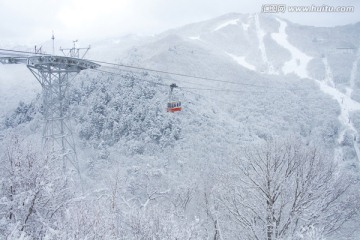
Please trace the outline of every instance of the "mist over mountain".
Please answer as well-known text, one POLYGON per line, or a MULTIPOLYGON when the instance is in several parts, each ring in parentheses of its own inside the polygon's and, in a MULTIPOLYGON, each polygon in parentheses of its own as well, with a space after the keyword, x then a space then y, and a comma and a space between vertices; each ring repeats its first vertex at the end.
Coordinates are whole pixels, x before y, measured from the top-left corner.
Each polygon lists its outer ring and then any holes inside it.
MULTIPOLYGON (((42 209, 38 210, 45 216, 42 220, 35 214, 18 213, 19 221, 0 215, 0 235, 13 237, 26 236, 30 239, 40 235, 49 239, 187 239, 233 239, 237 235, 241 239, 263 238, 270 232, 261 228, 267 217, 247 222, 234 212, 237 206, 249 207, 248 196, 261 196, 247 191, 232 195, 249 184, 245 178, 253 175, 262 178, 258 168, 248 169, 241 174, 236 169, 244 170, 250 155, 255 162, 258 158, 248 153, 256 144, 269 151, 267 156, 286 156, 290 159, 298 159, 307 169, 313 167, 311 161, 316 162, 316 173, 309 183, 328 181, 323 185, 314 185, 307 196, 313 204, 304 204, 295 212, 288 212, 299 217, 299 225, 274 220, 277 229, 285 229, 271 239, 306 239, 313 234, 332 239, 350 239, 346 234, 349 228, 355 235, 358 224, 357 206, 347 204, 356 201, 360 154, 360 23, 335 27, 321 27, 303 26, 269 14, 245 14, 231 13, 207 21, 191 24, 153 36, 128 36, 93 43, 86 58, 120 65, 103 64, 100 70, 84 70, 72 80, 67 96, 67 107, 72 125, 85 192, 81 200, 70 201, 60 209, 64 214, 55 214, 56 220, 46 217, 42 209), (177 84, 174 94, 182 103, 182 112, 168 113, 166 109, 171 83, 177 84), (333 177, 332 158, 344 183, 333 177), (327 209, 321 203, 337 198, 341 200, 327 209), (24 218, 32 222, 21 228, 16 224, 24 218), (253 233, 245 231, 244 223, 256 227, 253 233), (348 218, 342 224, 332 219, 336 215, 339 219, 348 218), (336 190, 328 192, 327 186, 337 186, 336 190), (325 193, 323 200, 318 193, 319 189, 325 193), (345 194, 335 195, 344 189, 348 189, 345 194)), ((2 161, 7 163, 10 149, 20 156, 25 156, 22 144, 40 141, 43 123, 41 88, 33 76, 18 66, 0 65, 0 148, 4 154, 2 161), (22 141, 15 149, 14 136, 22 141)), ((60 181, 47 168, 43 175, 47 177, 44 185, 36 185, 44 194, 43 202, 58 189, 67 193, 48 207, 53 209, 65 199, 79 199, 81 194, 76 183, 65 189, 60 181)), ((2 178, 3 186, 0 207, 13 214, 12 208, 23 201, 29 204, 36 191, 30 188, 19 188, 23 193, 30 192, 28 199, 24 198, 15 204, 2 178)), ((300 186, 295 177, 280 170, 279 174, 289 177, 289 184, 281 182, 278 188, 284 190, 279 198, 296 204, 307 199, 297 200, 284 185, 300 186)), ((273 209, 282 209, 287 204, 279 203, 273 209)), ((45 42, 44 49, 51 47, 51 42, 45 42)), ((267 212, 260 207, 253 212, 267 212)), ((32 146, 40 152, 41 146, 32 146)))

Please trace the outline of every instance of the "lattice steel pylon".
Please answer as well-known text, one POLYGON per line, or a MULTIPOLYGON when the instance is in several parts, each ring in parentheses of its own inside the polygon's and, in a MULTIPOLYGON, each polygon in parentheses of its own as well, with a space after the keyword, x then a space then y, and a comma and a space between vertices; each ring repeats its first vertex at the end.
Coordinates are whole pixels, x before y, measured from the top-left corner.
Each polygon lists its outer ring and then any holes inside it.
POLYGON ((98 68, 100 65, 87 60, 76 58, 49 55, 35 56, 25 57, 4 57, 0 58, 0 62, 4 64, 10 64, 25 63, 29 69, 42 86, 43 94, 43 112, 45 124, 43 130, 43 147, 58 152, 62 155, 64 172, 68 167, 68 161, 80 173, 74 140, 70 125, 69 118, 67 91, 72 80, 81 70, 98 68))

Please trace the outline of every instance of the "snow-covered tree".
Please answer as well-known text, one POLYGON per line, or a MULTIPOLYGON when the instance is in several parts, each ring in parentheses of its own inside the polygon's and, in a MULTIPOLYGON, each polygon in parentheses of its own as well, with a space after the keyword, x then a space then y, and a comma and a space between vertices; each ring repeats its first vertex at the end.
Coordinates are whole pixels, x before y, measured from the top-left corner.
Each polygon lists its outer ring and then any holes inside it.
POLYGON ((69 196, 69 192, 67 188, 67 181, 61 170, 61 158, 49 153, 35 151, 36 147, 14 136, 6 140, 5 149, 0 159, 1 166, 0 171, 0 178, 1 182, 0 189, 0 238, 11 239, 15 239, 21 236, 28 236, 32 239, 40 239, 46 236, 51 236, 57 233, 59 223, 61 222, 63 211, 67 206, 69 196))
POLYGON ((227 191, 221 193, 219 198, 221 203, 226 210, 228 216, 236 226, 239 231, 234 233, 240 239, 293 239, 305 228, 313 227, 317 229, 317 233, 326 235, 336 232, 345 222, 350 220, 357 212, 357 199, 347 194, 353 182, 344 176, 340 175, 331 159, 316 148, 303 145, 299 140, 289 140, 283 141, 272 141, 262 145, 245 151, 244 156, 236 159, 236 171, 229 175, 227 183, 224 187, 227 191))
POLYGON ((23 123, 25 123, 31 121, 36 113, 36 109, 37 110, 34 102, 27 104, 22 101, 20 101, 18 106, 13 113, 6 118, 4 122, 6 127, 15 127, 23 123))

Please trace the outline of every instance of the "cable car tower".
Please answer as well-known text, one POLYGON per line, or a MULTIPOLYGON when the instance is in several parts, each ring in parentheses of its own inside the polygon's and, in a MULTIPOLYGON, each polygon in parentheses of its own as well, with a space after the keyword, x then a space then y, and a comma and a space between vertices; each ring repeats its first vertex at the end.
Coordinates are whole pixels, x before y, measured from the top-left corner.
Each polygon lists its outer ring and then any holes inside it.
MULTIPOLYGON (((81 59, 77 56, 71 55, 70 57, 66 56, 56 56, 53 51, 53 55, 37 54, 32 54, 16 57, 18 56, 0 57, 1 64, 25 64, 41 85, 42 86, 44 123, 43 134, 43 147, 54 151, 61 154, 63 161, 63 170, 67 171, 69 161, 80 174, 75 145, 69 120, 68 103, 67 96, 69 87, 74 78, 80 71, 88 69, 94 69, 101 66, 88 60, 81 59)), ((70 49, 72 52, 79 53, 80 49, 75 48, 74 42, 74 48, 70 49)), ((61 51, 66 51, 66 48, 61 51)), ((54 43, 54 36, 52 38, 54 43)), ((81 56, 84 57, 86 53, 81 56)))

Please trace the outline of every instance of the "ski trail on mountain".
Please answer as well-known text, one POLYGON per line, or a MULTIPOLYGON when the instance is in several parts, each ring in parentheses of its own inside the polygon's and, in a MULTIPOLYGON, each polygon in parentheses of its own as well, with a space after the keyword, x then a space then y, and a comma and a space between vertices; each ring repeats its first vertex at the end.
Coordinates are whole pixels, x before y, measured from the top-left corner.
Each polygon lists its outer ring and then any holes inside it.
POLYGON ((229 56, 240 65, 250 70, 254 71, 256 70, 256 66, 253 65, 249 63, 245 60, 245 56, 236 56, 232 54, 228 53, 225 53, 229 56))
POLYGON ((283 47, 289 51, 292 57, 289 61, 285 62, 282 68, 283 73, 285 74, 292 73, 292 72, 298 75, 299 77, 304 78, 308 78, 307 67, 307 66, 309 62, 312 58, 301 51, 290 43, 288 41, 288 36, 286 32, 287 24, 286 22, 281 20, 277 18, 274 18, 280 23, 279 32, 277 33, 272 33, 271 35, 272 39, 276 41, 279 45, 283 47))
MULTIPOLYGON (((337 101, 341 109, 341 112, 338 118, 344 129, 340 133, 337 141, 340 145, 343 141, 346 133, 349 130, 354 133, 354 136, 358 137, 358 133, 353 125, 351 119, 351 112, 360 110, 360 104, 352 99, 351 98, 351 94, 345 94, 336 89, 333 80, 333 75, 326 57, 322 59, 325 69, 326 78, 322 80, 310 78, 307 72, 307 66, 312 57, 310 57, 288 42, 288 36, 286 32, 287 23, 277 18, 276 19, 280 24, 279 33, 272 33, 271 36, 279 45, 287 49, 291 53, 292 59, 285 63, 282 69, 283 73, 285 74, 293 72, 300 77, 313 79, 320 87, 321 91, 331 96, 337 101)), ((359 58, 360 58, 358 53, 357 59, 353 65, 353 70, 351 71, 355 73, 351 75, 351 87, 354 87, 355 76, 357 69, 357 63, 359 58)), ((356 152, 358 160, 360 161, 360 153, 356 141, 354 141, 354 148, 356 152)), ((343 153, 340 147, 335 152, 338 159, 342 158, 343 153)))
POLYGON ((331 68, 326 57, 324 57, 323 56, 322 61, 325 67, 325 78, 326 84, 332 87, 335 87, 335 85, 333 81, 333 74, 331 70, 331 68))
POLYGON ((263 39, 265 35, 265 33, 260 27, 259 16, 256 14, 254 17, 256 30, 258 39, 259 41, 259 47, 261 54, 261 55, 263 62, 267 63, 268 61, 267 55, 266 54, 265 45, 263 39))
POLYGON ((268 74, 279 74, 275 70, 271 63, 269 61, 266 52, 266 50, 264 42, 264 38, 266 34, 261 28, 259 18, 259 14, 255 14, 254 17, 255 26, 257 35, 259 42, 259 49, 261 53, 262 60, 266 65, 267 69, 266 69, 268 74))
POLYGON ((351 122, 350 116, 350 112, 360 110, 360 103, 357 102, 353 100, 348 96, 335 88, 328 85, 325 81, 321 81, 316 79, 312 79, 314 80, 318 83, 320 88, 323 92, 328 94, 332 96, 339 104, 341 108, 341 113, 339 117, 339 119, 343 125, 347 127, 345 128, 355 131, 357 130, 354 127, 351 122))
POLYGON ((193 36, 187 37, 191 40, 201 40, 201 39, 199 35, 197 36, 193 36))
POLYGON ((356 75, 358 70, 358 65, 360 58, 360 46, 357 50, 356 57, 353 63, 351 72, 350 81, 350 88, 346 88, 347 94, 350 98, 355 84, 356 75))
MULTIPOLYGON (((360 45, 357 50, 356 57, 354 62, 352 68, 350 79, 350 89, 346 89, 347 93, 348 96, 351 97, 352 92, 355 86, 355 82, 356 76, 358 70, 358 66, 360 59, 360 45)), ((354 146, 357 157, 360 162, 360 153, 358 141, 359 141, 359 134, 355 128, 355 130, 356 136, 355 134, 356 141, 354 141, 354 146)))
MULTIPOLYGON (((323 62, 325 67, 326 75, 324 81, 316 80, 322 84, 320 87, 323 92, 330 94, 333 98, 337 100, 341 108, 341 113, 339 117, 339 120, 345 128, 340 132, 338 139, 339 145, 344 139, 346 131, 349 130, 353 131, 356 137, 358 134, 357 129, 353 126, 351 118, 351 112, 355 111, 360 110, 360 103, 359 103, 351 98, 351 91, 347 90, 345 95, 336 89, 333 81, 333 77, 332 73, 331 68, 328 63, 327 58, 323 58, 323 62), (324 85, 328 85, 329 89, 325 89, 324 85)), ((358 158, 360 162, 360 154, 356 142, 354 142, 354 147, 356 151, 358 158)))
MULTIPOLYGON (((349 130, 354 133, 354 136, 358 137, 358 133, 351 121, 351 112, 360 110, 360 103, 357 102, 351 99, 351 92, 346 94, 343 93, 336 89, 333 80, 333 74, 326 58, 322 59, 325 69, 326 78, 322 80, 310 78, 307 72, 307 65, 312 58, 288 42, 288 36, 286 32, 287 23, 277 18, 276 19, 280 24, 279 33, 272 33, 271 36, 279 45, 287 49, 291 54, 292 58, 284 64, 282 70, 285 75, 292 72, 303 78, 309 78, 314 80, 320 87, 321 91, 333 97, 338 103, 341 109, 341 112, 338 118, 343 127, 342 131, 341 131, 337 140, 340 145, 344 141, 345 133, 349 130)), ((357 64, 359 57, 357 55, 357 59, 353 65, 353 69, 354 75, 352 74, 351 78, 353 82, 349 85, 354 86, 355 76, 357 69, 357 64)), ((335 152, 337 159, 341 159, 343 154, 341 148, 337 148, 335 152)), ((360 153, 356 141, 354 141, 354 148, 356 152, 358 160, 360 161, 360 153)))
POLYGON ((239 23, 240 19, 238 18, 236 19, 234 19, 226 22, 216 27, 213 31, 214 32, 215 32, 229 25, 237 25, 239 23))
POLYGON ((242 27, 244 31, 248 31, 248 30, 250 26, 249 24, 241 23, 242 27))
MULTIPOLYGON (((329 67, 328 62, 323 60, 326 71, 326 76, 323 81, 316 79, 312 79, 319 84, 320 89, 325 93, 332 96, 338 103, 341 109, 341 113, 338 118, 342 124, 344 128, 342 130, 339 134, 338 138, 338 142, 340 145, 343 141, 346 133, 349 129, 354 135, 354 137, 358 138, 358 132, 352 123, 351 117, 351 112, 355 111, 360 110, 360 103, 351 99, 351 95, 348 95, 348 90, 346 94, 345 94, 336 89, 332 79, 328 79, 332 76, 328 74, 331 70, 330 65, 329 67)), ((358 159, 360 162, 360 153, 358 145, 356 141, 354 141, 353 146, 355 150, 358 159)), ((335 149, 336 158, 341 159, 343 154, 341 148, 335 149)))

